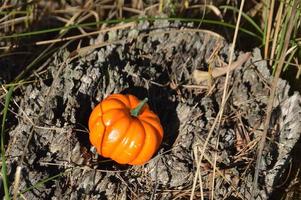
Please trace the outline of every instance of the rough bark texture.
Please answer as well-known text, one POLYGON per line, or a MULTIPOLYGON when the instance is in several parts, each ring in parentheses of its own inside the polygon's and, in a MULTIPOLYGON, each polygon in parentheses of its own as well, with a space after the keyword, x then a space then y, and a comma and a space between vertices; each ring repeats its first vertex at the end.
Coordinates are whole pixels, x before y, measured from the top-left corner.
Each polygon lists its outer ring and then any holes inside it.
MULTIPOLYGON (((159 21, 154 23, 142 22, 133 29, 113 32, 98 37, 93 43, 101 42, 106 37, 111 43, 95 50, 84 56, 68 61, 68 51, 58 52, 52 60, 45 73, 41 75, 39 82, 22 87, 18 123, 10 133, 9 149, 8 153, 10 178, 12 179, 17 166, 24 154, 20 191, 58 174, 62 174, 22 194, 28 199, 168 199, 181 198, 185 199, 189 197, 196 169, 196 161, 194 150, 199 154, 220 107, 224 81, 224 76, 213 80, 212 87, 207 89, 193 88, 192 72, 196 69, 206 70, 210 67, 218 67, 221 61, 228 62, 229 45, 221 38, 208 32, 188 30, 191 25, 159 21), (143 166, 122 166, 104 158, 95 156, 91 151, 87 132, 78 131, 87 129, 87 121, 92 108, 107 95, 120 92, 134 94, 141 99, 148 97, 151 108, 160 116, 165 132, 164 139, 159 151, 150 162, 143 166), (215 57, 209 59, 216 49, 215 57)), ((213 166, 209 163, 214 161, 215 153, 217 166, 223 176, 216 172, 214 193, 216 199, 231 197, 249 199, 255 163, 256 144, 262 132, 271 77, 258 49, 254 49, 251 59, 232 73, 230 81, 230 92, 220 129, 215 131, 209 142, 205 158, 201 166, 204 194, 208 198, 210 194, 213 166)), ((264 167, 261 171, 258 192, 258 199, 266 199, 285 178, 291 151, 299 138, 300 132, 300 94, 288 95, 289 87, 285 81, 280 81, 269 136, 263 158, 264 167)), ((199 185, 195 193, 196 198, 200 198, 199 185)), ((241 53, 237 52, 234 56, 238 57, 241 53)))

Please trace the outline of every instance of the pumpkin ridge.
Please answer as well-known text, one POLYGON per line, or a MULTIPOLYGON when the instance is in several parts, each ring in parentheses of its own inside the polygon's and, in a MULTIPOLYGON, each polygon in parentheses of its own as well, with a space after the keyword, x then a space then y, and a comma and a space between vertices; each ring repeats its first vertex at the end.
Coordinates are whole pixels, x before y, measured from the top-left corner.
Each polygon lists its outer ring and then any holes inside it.
POLYGON ((145 139, 144 144, 140 152, 135 159, 130 162, 129 163, 129 164, 136 165, 140 165, 145 163, 152 158, 155 153, 158 149, 161 143, 160 138, 157 133, 157 130, 152 126, 148 122, 141 120, 141 122, 143 125, 143 126, 147 131, 145 134, 145 139), (158 141, 156 145, 154 147, 154 142, 155 142, 158 141), (152 131, 149 130, 152 129, 152 131))
POLYGON ((100 154, 102 154, 102 148, 103 144, 102 146, 104 138, 107 128, 105 125, 103 118, 103 110, 101 105, 100 108, 102 115, 100 117, 102 124, 103 122, 104 128, 104 134, 102 134, 102 137, 100 142, 100 146, 99 151, 100 149, 100 154))
MULTIPOLYGON (((132 121, 132 119, 131 119, 129 124, 128 127, 127 127, 125 132, 123 133, 126 133, 121 136, 123 137, 119 137, 121 138, 116 142, 116 146, 119 146, 123 139, 128 133, 127 133, 131 125, 132 121)), ((109 156, 111 158, 114 153, 117 149, 116 147, 111 153, 109 156)), ((118 122, 118 120, 116 121, 112 124, 111 123, 110 127, 113 126, 114 126, 114 124, 118 122)), ((125 116, 119 119, 120 120, 124 118, 127 118, 127 116, 125 116)), ((107 132, 104 133, 107 134, 107 132)))
POLYGON ((143 130, 144 136, 143 144, 141 146, 137 154, 133 159, 129 161, 129 163, 133 161, 138 157, 142 150, 145 143, 146 138, 146 134, 148 134, 145 129, 145 128, 140 120, 139 118, 138 120, 138 116, 136 119, 138 123, 139 123, 143 130))
MULTIPOLYGON (((103 133, 102 138, 100 144, 100 151, 101 153, 99 154, 103 155, 102 153, 103 141, 105 137, 107 134, 108 126, 105 125, 103 118, 104 112, 102 108, 102 106, 100 106, 101 112, 102 112, 102 116, 100 117, 102 122, 104 126, 104 135, 103 133)), ((111 126, 115 124, 117 121, 123 119, 121 118, 125 118, 128 116, 123 116, 125 117, 120 118, 117 120, 112 124, 111 125, 111 126)), ((115 110, 114 108, 112 109, 111 109, 105 112, 107 112, 111 110, 115 110)), ((123 110, 119 108, 115 109, 118 110, 118 109, 123 110)))
MULTIPOLYGON (((135 108, 141 101, 136 97, 133 95, 129 95, 131 94, 125 96, 128 98, 130 107, 131 110, 135 108)), ((143 110, 143 109, 144 108, 140 109, 143 110)))
POLYGON ((97 120, 97 118, 101 116, 102 116, 103 112, 102 114, 102 110, 100 104, 99 104, 95 106, 90 116, 88 122, 88 126, 90 130, 92 126, 97 120), (101 112, 96 112, 99 110, 101 112), (97 117, 95 117, 96 115, 97 117))
POLYGON ((144 121, 148 119, 151 119, 156 121, 160 121, 159 118, 154 116, 155 117, 148 116, 144 117, 143 116, 139 117, 139 119, 144 120, 144 121))
MULTIPOLYGON (((119 112, 125 114, 125 115, 120 117, 117 115, 114 119, 113 121, 115 122, 110 125, 112 125, 117 121, 120 119, 122 119, 124 117, 128 117, 130 115, 130 111, 123 108, 124 109, 118 108, 115 109, 111 109, 107 111, 102 115, 104 117, 105 116, 110 112, 114 111, 119 112)), ((105 120, 103 121, 106 126, 109 126, 107 125, 106 124, 107 120, 106 122, 105 120)))
POLYGON ((143 124, 140 120, 137 119, 137 123, 138 121, 140 125, 143 129, 145 136, 143 142, 143 146, 142 144, 141 147, 139 151, 135 157, 128 162, 129 163, 130 163, 136 159, 136 157, 137 159, 140 153, 141 153, 145 143, 145 141, 147 137, 146 136, 148 133, 147 133, 143 124))
MULTIPOLYGON (((153 120, 159 123, 160 123, 160 119, 156 117, 145 117, 143 118, 138 118, 141 120, 148 123, 149 124, 153 127, 155 128, 155 129, 158 133, 163 132, 163 126, 162 128, 161 126, 162 130, 155 126, 150 122, 147 120, 149 119, 153 120)), ((160 135, 161 137, 161 134, 160 135)), ((162 135, 163 137, 163 134, 162 135)))
POLYGON ((159 119, 156 114, 152 111, 148 109, 149 110, 144 110, 144 112, 140 112, 142 113, 138 116, 142 119, 143 118, 153 118, 157 120, 159 119))
POLYGON ((142 151, 145 144, 147 138, 147 134, 149 134, 145 128, 143 124, 140 120, 137 120, 140 124, 143 129, 145 136, 144 138, 143 145, 140 146, 142 146, 140 150, 136 156, 131 160, 127 163, 131 163, 137 159, 140 155, 142 151))
MULTIPOLYGON (((97 134, 99 133, 97 130, 96 133, 97 132, 96 135, 97 136, 101 136, 103 137, 99 138, 99 140, 91 139, 91 136, 93 135, 89 135, 90 140, 93 146, 95 146, 96 149, 99 154, 101 154, 101 142, 103 139, 104 134, 97 134), (98 141, 100 140, 100 142, 98 141)), ((104 131, 106 127, 104 125, 101 121, 102 120, 101 118, 103 117, 99 116, 98 115, 97 120, 101 122, 97 123, 98 122, 94 123, 91 127, 91 131, 92 129, 94 133, 95 131, 97 129, 98 125, 98 124, 102 124, 102 126, 104 131)), ((94 136, 95 134, 93 136, 94 139, 96 137, 94 136)))
MULTIPOLYGON (((139 119, 142 121, 145 123, 146 123, 152 127, 154 128, 154 131, 155 129, 158 134, 156 134, 157 138, 159 138, 161 142, 163 138, 160 133, 161 131, 162 130, 158 130, 158 128, 151 123, 143 119, 139 119)), ((160 141, 159 143, 161 143, 160 141)))
POLYGON ((130 104, 131 106, 130 101, 127 95, 124 95, 127 100, 127 102, 126 103, 120 99, 119 100, 119 96, 113 96, 108 99, 109 100, 116 100, 122 103, 123 105, 124 103, 125 108, 131 109, 129 108, 131 108, 130 104))
MULTIPOLYGON (((111 108, 113 109, 106 110, 105 114, 106 113, 109 112, 113 110, 126 110, 123 108, 111 108)), ((126 109, 128 112, 129 114, 130 110, 128 109, 126 109)), ((104 115, 103 113, 102 117, 104 115)))
MULTIPOLYGON (((126 134, 121 138, 123 139, 119 141, 117 146, 121 145, 121 144, 126 137, 131 134, 133 134, 133 133, 128 131, 132 124, 136 122, 136 121, 140 124, 140 128, 141 126, 144 132, 144 134, 146 134, 145 131, 145 129, 142 123, 137 119, 136 120, 132 119, 131 122, 128 127, 126 131, 126 134)), ((141 147, 136 156, 135 155, 132 159, 128 160, 127 164, 128 163, 129 163, 137 158, 141 151, 143 147, 143 146, 142 144, 141 147)), ((114 149, 114 150, 110 157, 111 157, 111 158, 115 156, 114 153, 116 153, 116 150, 119 148, 114 149)), ((143 145, 145 143, 145 138, 147 137, 144 137, 143 145)), ((127 145, 129 145, 128 143, 127 145)), ((127 146, 126 147, 127 149, 127 146)))
POLYGON ((103 103, 101 103, 101 107, 100 105, 102 112, 103 115, 104 113, 114 109, 128 109, 128 106, 118 99, 112 98, 108 99, 105 100, 109 102, 112 100, 116 101, 122 104, 123 108, 118 108, 120 107, 116 108, 113 107, 107 110, 103 111, 103 105, 104 107, 103 103))

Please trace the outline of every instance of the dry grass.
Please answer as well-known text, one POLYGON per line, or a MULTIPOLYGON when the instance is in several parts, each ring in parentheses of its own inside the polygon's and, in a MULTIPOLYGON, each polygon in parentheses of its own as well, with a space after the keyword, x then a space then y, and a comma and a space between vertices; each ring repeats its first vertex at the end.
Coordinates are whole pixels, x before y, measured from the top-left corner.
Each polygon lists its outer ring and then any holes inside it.
MULTIPOLYGON (((263 1, 254 5, 248 10, 244 9, 245 0, 239 5, 232 5, 239 9, 239 13, 234 13, 232 17, 224 18, 227 9, 222 10, 216 5, 204 5, 200 3, 190 5, 188 1, 184 0, 178 4, 160 0, 151 4, 138 0, 134 0, 127 4, 120 0, 115 1, 109 0, 96 1, 90 0, 65 2, 67 1, 24 1, 14 4, 7 0, 0 6, 0 46, 1 58, 9 58, 25 51, 28 46, 38 47, 45 50, 37 55, 39 59, 35 58, 38 52, 33 52, 26 62, 27 66, 20 66, 20 74, 3 86, 1 97, 2 100, 7 92, 6 90, 11 84, 20 85, 32 82, 35 76, 33 72, 37 70, 41 72, 47 67, 47 57, 57 51, 59 45, 65 47, 72 43, 76 46, 68 59, 74 59, 98 48, 112 43, 112 41, 105 41, 92 45, 84 43, 87 39, 96 38, 99 34, 115 30, 127 29, 134 26, 134 22, 123 23, 130 17, 147 16, 155 16, 165 14, 176 14, 181 15, 187 11, 192 11, 202 17, 211 12, 222 21, 227 20, 235 22, 236 26, 229 55, 232 58, 236 47, 239 26, 245 25, 246 21, 240 22, 243 11, 253 17, 262 17, 261 23, 264 34, 262 38, 264 57, 275 70, 275 76, 271 89, 265 126, 262 138, 251 141, 241 138, 240 142, 243 146, 236 159, 242 159, 245 153, 256 148, 259 142, 256 171, 254 179, 254 186, 256 188, 262 150, 265 142, 278 79, 283 69, 288 66, 298 68, 297 78, 301 72, 300 57, 297 56, 300 51, 300 17, 295 19, 296 13, 300 15, 300 3, 296 0, 287 2, 283 1, 276 5, 274 0, 270 0, 267 4, 263 1), (117 20, 112 23, 99 23, 103 20, 117 20), (170 7, 174 8, 173 13, 166 12, 170 7), (87 24, 81 27, 77 24, 87 24)), ((220 175, 232 187, 231 181, 216 167, 217 153, 212 157, 206 154, 208 142, 214 132, 222 122, 224 109, 227 101, 227 97, 231 92, 228 85, 230 69, 226 73, 226 79, 223 92, 222 106, 202 147, 196 146, 193 151, 197 168, 194 177, 193 186, 184 190, 160 191, 174 193, 176 198, 204 199, 209 195, 210 199, 214 199, 215 178, 220 175), (204 181, 200 173, 202 160, 209 162, 212 168, 211 193, 203 192, 204 181)), ((18 191, 19 176, 17 172, 13 190, 18 191)), ((136 192, 131 190, 133 197, 137 197, 136 192)), ((237 192, 237 196, 243 198, 243 196, 237 192)), ((232 66, 232 59, 227 65, 232 66)), ((232 191, 236 191, 235 186, 232 191)))
MULTIPOLYGON (((273 79, 272 86, 266 112, 266 118, 261 140, 258 147, 257 159, 256 163, 253 188, 257 188, 257 184, 258 180, 259 172, 261 168, 261 162, 263 151, 265 144, 271 118, 271 114, 273 109, 273 106, 277 88, 277 85, 284 65, 284 61, 288 50, 292 31, 295 26, 297 19, 296 15, 298 6, 300 9, 300 2, 298 1, 293 1, 293 4, 291 10, 290 20, 288 21, 287 28, 287 32, 285 33, 285 37, 283 47, 280 53, 279 61, 276 66, 275 73, 275 75, 273 79)), ((270 29, 268 26, 268 30, 267 33, 269 34, 270 33, 270 29)), ((255 199, 255 192, 254 191, 252 195, 255 199)), ((272 8, 274 4, 275 3, 272 3, 272 8)), ((271 17, 269 17, 269 20, 271 20, 271 17)), ((267 43, 266 46, 268 46, 267 43)))

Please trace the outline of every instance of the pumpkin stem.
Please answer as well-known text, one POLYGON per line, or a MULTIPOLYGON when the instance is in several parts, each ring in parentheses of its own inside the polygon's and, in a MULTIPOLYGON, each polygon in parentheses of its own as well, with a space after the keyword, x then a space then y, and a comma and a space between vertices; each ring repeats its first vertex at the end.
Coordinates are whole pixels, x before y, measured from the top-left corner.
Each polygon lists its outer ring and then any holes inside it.
POLYGON ((141 101, 138 105, 138 106, 131 110, 131 115, 135 117, 137 117, 139 115, 141 110, 145 104, 148 100, 148 98, 145 98, 145 99, 141 101))

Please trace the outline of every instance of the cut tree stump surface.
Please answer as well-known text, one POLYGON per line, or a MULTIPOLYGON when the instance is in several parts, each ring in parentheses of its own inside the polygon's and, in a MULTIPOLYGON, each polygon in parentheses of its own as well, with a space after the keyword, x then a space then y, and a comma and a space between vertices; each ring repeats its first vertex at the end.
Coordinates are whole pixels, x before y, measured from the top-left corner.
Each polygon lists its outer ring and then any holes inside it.
MULTIPOLYGON (((106 40, 106 45, 97 45, 89 51, 78 50, 75 59, 65 49, 50 58, 51 62, 46 71, 37 78, 38 82, 22 86, 20 90, 21 95, 14 97, 20 106, 18 113, 18 122, 11 131, 7 154, 9 173, 12 181, 16 168, 23 157, 20 191, 23 191, 47 178, 60 175, 24 193, 25 199, 187 199, 190 195, 196 170, 196 162, 211 127, 220 108, 225 76, 221 76, 204 83, 197 84, 191 75, 196 70, 207 71, 228 62, 229 45, 219 36, 210 32, 193 29, 192 24, 170 23, 166 21, 157 21, 153 23, 142 22, 131 29, 114 31, 101 35, 95 40, 91 40, 91 44, 98 44, 106 40), (161 119, 165 133, 162 145, 151 161, 142 166, 129 166, 119 165, 111 160, 96 156, 91 152, 87 129, 88 118, 91 111, 98 102, 112 93, 132 93, 141 99, 148 97, 150 106, 161 119)), ((245 199, 250 199, 255 163, 257 143, 262 133, 268 97, 272 78, 266 64, 262 59, 259 49, 254 49, 249 60, 231 72, 229 84, 229 95, 219 129, 214 131, 207 148, 201 167, 202 184, 205 197, 210 197, 212 188, 213 168, 212 164, 216 155, 216 166, 214 194, 216 199, 235 197, 245 199)), ((301 131, 300 95, 295 93, 289 97, 289 84, 281 79, 278 85, 267 142, 264 152, 257 191, 257 199, 265 199, 273 193, 276 187, 285 180, 289 166, 290 154, 299 138, 301 131)), ((196 185, 195 200, 200 198, 200 185, 196 185)), ((238 59, 244 52, 236 52, 234 61, 238 59)))

